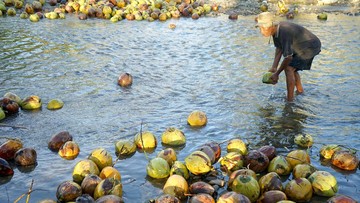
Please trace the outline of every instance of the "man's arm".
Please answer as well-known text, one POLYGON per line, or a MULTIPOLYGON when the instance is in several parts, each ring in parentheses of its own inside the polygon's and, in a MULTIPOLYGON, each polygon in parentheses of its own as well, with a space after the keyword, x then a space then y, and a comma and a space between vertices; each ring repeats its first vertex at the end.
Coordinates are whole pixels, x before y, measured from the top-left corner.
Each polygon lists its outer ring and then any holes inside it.
POLYGON ((280 48, 276 48, 275 51, 275 55, 272 67, 271 68, 270 70, 269 68, 269 72, 271 72, 275 73, 277 70, 278 65, 282 55, 282 52, 280 48))

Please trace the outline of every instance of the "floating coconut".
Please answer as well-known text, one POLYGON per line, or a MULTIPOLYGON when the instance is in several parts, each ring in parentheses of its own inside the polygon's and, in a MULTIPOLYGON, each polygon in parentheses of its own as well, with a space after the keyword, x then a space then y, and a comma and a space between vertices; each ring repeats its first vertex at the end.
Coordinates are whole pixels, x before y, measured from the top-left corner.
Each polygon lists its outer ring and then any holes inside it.
POLYGON ((337 151, 338 151, 342 150, 341 146, 333 144, 329 144, 331 145, 326 145, 321 148, 320 150, 320 154, 321 158, 327 159, 331 159, 332 155, 337 151))
POLYGON ((166 194, 169 194, 174 196, 180 199, 185 199, 186 196, 184 195, 188 194, 189 189, 188 184, 184 177, 174 174, 175 175, 171 175, 167 180, 163 188, 163 192, 166 194))
POLYGON ((72 173, 73 181, 77 183, 81 184, 86 175, 91 174, 99 175, 100 172, 98 167, 93 160, 85 159, 84 160, 80 160, 75 166, 72 173))
POLYGON ((94 199, 97 199, 103 196, 108 195, 113 195, 121 197, 123 192, 122 185, 122 183, 118 180, 111 178, 107 178, 103 180, 96 186, 94 193, 94 199))
POLYGON ((257 150, 259 151, 266 155, 268 158, 270 162, 276 155, 277 154, 276 149, 274 146, 266 145, 261 147, 257 150))
POLYGON ((349 152, 351 151, 347 151, 341 150, 343 151, 336 151, 333 155, 331 159, 331 164, 343 170, 352 171, 352 170, 356 170, 359 165, 359 160, 355 153, 349 152))
POLYGON ((215 201, 213 197, 211 195, 207 194, 197 194, 193 196, 192 196, 189 201, 189 203, 215 203, 215 201))
POLYGON ((214 141, 210 141, 212 142, 208 142, 203 145, 208 146, 214 151, 215 155, 215 164, 221 157, 221 148, 220 144, 214 141))
POLYGON ((227 144, 227 152, 238 152, 243 155, 246 155, 247 153, 247 147, 245 143, 241 139, 235 138, 236 139, 231 139, 227 144))
POLYGON ((294 150, 292 151, 291 151, 287 154, 286 159, 291 166, 291 168, 293 168, 298 164, 310 164, 310 157, 306 150, 294 150))
POLYGON ((52 110, 61 109, 63 107, 64 103, 61 99, 52 99, 52 101, 51 99, 47 105, 47 109, 52 110))
POLYGON ((267 72, 265 73, 264 73, 262 78, 262 82, 266 84, 273 84, 273 82, 271 78, 271 76, 274 74, 271 72, 267 72))
POLYGON ((325 20, 323 21, 327 20, 327 14, 325 13, 321 13, 317 15, 317 19, 321 20, 325 20))
POLYGON ((59 202, 68 202, 75 201, 77 197, 81 196, 82 195, 82 191, 80 186, 76 183, 72 181, 63 181, 58 187, 56 192, 56 196, 59 202))
POLYGON ((8 92, 4 94, 4 98, 9 98, 9 99, 14 101, 18 104, 20 105, 22 100, 21 99, 19 96, 14 93, 10 92, 8 92))
POLYGON ((99 176, 102 179, 111 178, 121 181, 121 175, 119 171, 115 168, 111 166, 107 166, 103 168, 100 173, 99 176))
POLYGON ((135 153, 136 151, 136 146, 134 142, 135 141, 127 140, 119 140, 115 145, 115 152, 118 157, 121 156, 129 156, 135 153))
POLYGON ((190 178, 189 177, 189 172, 186 166, 183 162, 177 161, 175 161, 171 167, 170 171, 170 175, 176 174, 179 175, 183 176, 186 179, 190 178))
POLYGON ((202 181, 198 181, 193 183, 192 183, 189 188, 189 192, 192 194, 198 194, 203 193, 208 194, 212 196, 215 192, 215 190, 213 186, 212 186, 208 183, 202 181))
POLYGON ((40 17, 36 14, 30 14, 29 19, 31 22, 38 22, 40 19, 40 17))
POLYGON ((279 190, 270 190, 272 191, 268 191, 264 193, 263 193, 257 201, 257 203, 277 203, 279 201, 283 200, 287 200, 287 197, 285 193, 279 190))
POLYGON ((309 164, 299 164, 295 166, 292 172, 294 178, 308 178, 310 175, 316 171, 318 170, 313 166, 309 164))
POLYGON ((93 161, 98 167, 100 171, 107 166, 112 166, 113 164, 112 157, 111 155, 106 149, 102 148, 98 148, 94 150, 93 150, 88 157, 88 159, 93 161))
POLYGON ((10 165, 9 164, 5 159, 1 158, 0 159, 0 177, 7 176, 11 176, 15 173, 14 172, 10 165))
POLYGON ((148 164, 146 169, 147 175, 148 175, 153 178, 158 179, 167 178, 170 174, 170 168, 168 163, 165 159, 158 157, 151 159, 148 164))
POLYGON ((67 131, 61 131, 63 132, 59 132, 59 133, 52 136, 48 143, 48 148, 53 151, 58 152, 62 145, 63 145, 68 141, 72 141, 73 139, 72 135, 67 131))
POLYGON ((232 191, 242 194, 248 197, 251 202, 254 202, 259 198, 260 194, 260 187, 256 179, 249 175, 238 175, 234 180, 231 185, 230 187, 232 191))
POLYGON ((203 126, 207 124, 207 117, 205 113, 202 111, 196 110, 191 112, 187 119, 187 123, 191 126, 198 127, 203 126))
POLYGON ((171 146, 181 146, 185 144, 186 142, 186 138, 184 133, 180 130, 174 127, 168 127, 163 133, 161 137, 161 140, 163 144, 171 146))
POLYGON ((245 176, 249 175, 253 177, 255 179, 257 179, 257 175, 253 170, 249 169, 240 169, 238 170, 237 170, 231 173, 230 177, 229 175, 228 186, 230 187, 237 176, 241 175, 245 176))
POLYGON ((84 194, 89 194, 89 195, 93 196, 96 186, 103 180, 97 175, 93 174, 89 174, 87 175, 86 175, 81 183, 81 187, 83 195, 84 194))
POLYGON ((332 197, 325 202, 327 203, 357 203, 357 201, 350 197, 343 195, 337 195, 333 197, 332 197))
POLYGON ((265 171, 268 168, 269 164, 269 160, 267 156, 261 152, 257 150, 251 150, 245 157, 245 165, 246 165, 251 169, 257 173, 265 171))
POLYGON ((2 158, 6 160, 10 160, 14 159, 15 153, 22 148, 23 148, 23 144, 22 144, 21 140, 17 139, 10 139, 0 145, 0 158, 2 158))
POLYGON ((59 155, 63 158, 68 160, 72 160, 76 158, 78 155, 80 151, 80 149, 78 145, 75 141, 68 141, 63 145, 62 145, 58 152, 59 155))
POLYGON ((180 200, 176 197, 172 195, 166 194, 164 194, 162 195, 157 198, 156 197, 155 203, 180 203, 180 200))
POLYGON ((311 182, 314 193, 320 196, 332 197, 333 196, 337 193, 338 189, 338 186, 336 178, 333 175, 326 171, 317 171, 315 172, 309 176, 308 180, 311 182))
POLYGON ((206 145, 201 146, 198 150, 203 152, 210 158, 211 162, 211 164, 214 164, 216 160, 216 156, 215 153, 211 147, 206 145))
POLYGON ((268 191, 273 190, 278 190, 282 191, 283 189, 283 187, 281 179, 277 173, 273 172, 269 172, 260 178, 258 182, 260 187, 261 194, 262 194, 268 191))
POLYGON ((286 175, 290 174, 292 170, 291 166, 288 162, 286 158, 284 156, 278 155, 270 161, 268 168, 268 172, 275 172, 280 175, 286 175))
POLYGON ((297 202, 307 202, 311 200, 313 193, 313 191, 311 183, 305 178, 297 178, 288 182, 285 187, 285 193, 289 199, 293 200, 297 202))
POLYGON ((312 146, 313 144, 313 137, 309 134, 300 134, 296 136, 295 135, 294 142, 294 143, 301 147, 307 148, 312 146))
POLYGON ((212 168, 211 160, 210 159, 204 152, 200 151, 195 151, 193 152, 185 158, 185 164, 189 171, 195 175, 202 175, 208 173, 212 168))
MULTIPOLYGON (((40 97, 35 95, 30 95, 32 96, 29 96, 22 100, 21 104, 21 108, 27 110, 32 110, 41 108, 42 104, 41 98, 40 97)), ((31 21, 31 17, 30 15, 30 19, 31 21)))
POLYGON ((176 160, 177 160, 177 156, 175 150, 171 148, 167 148, 165 149, 160 151, 157 156, 158 157, 165 159, 168 163, 170 167, 171 167, 176 160))
POLYGON ((26 166, 35 165, 37 162, 37 154, 35 150, 36 149, 30 148, 22 148, 16 152, 14 156, 14 160, 17 165, 22 166, 26 166))
POLYGON ((231 191, 223 194, 218 198, 217 203, 251 203, 250 199, 246 196, 242 194, 237 193, 232 191, 231 191))
POLYGON ((138 133, 136 134, 134 139, 135 145, 136 145, 138 149, 152 149, 156 148, 157 144, 157 142, 156 138, 153 133, 149 132, 150 131, 146 131, 144 132, 138 133))
POLYGON ((96 200, 95 203, 124 203, 123 199, 121 197, 114 195, 107 195, 103 196, 96 200))
POLYGON ((244 166, 244 159, 242 155, 240 153, 236 152, 230 152, 225 155, 226 156, 221 157, 219 161, 221 170, 226 172, 231 173, 234 171, 238 170, 244 166))
POLYGON ((6 116, 5 112, 1 109, 3 108, 0 108, 0 120, 3 120, 6 116))
POLYGON ((5 98, 0 99, 0 108, 2 108, 2 109, 5 113, 6 114, 14 114, 18 112, 19 111, 19 107, 18 103, 13 100, 12 100, 8 98, 4 97, 5 98))
POLYGON ((238 18, 238 14, 234 13, 232 13, 227 17, 231 20, 237 20, 238 18))
MULTIPOLYGON (((132 75, 128 73, 122 73, 118 78, 118 84, 122 87, 127 87, 132 85, 133 79, 132 75)), ((104 8, 105 10, 105 7, 104 8)))

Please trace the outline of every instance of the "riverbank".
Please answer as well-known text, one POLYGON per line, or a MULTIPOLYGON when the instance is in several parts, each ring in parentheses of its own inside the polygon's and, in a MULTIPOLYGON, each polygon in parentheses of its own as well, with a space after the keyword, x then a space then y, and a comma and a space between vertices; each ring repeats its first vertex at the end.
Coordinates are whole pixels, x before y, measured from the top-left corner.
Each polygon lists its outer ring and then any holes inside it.
MULTIPOLYGON (((300 13, 320 13, 324 12, 329 13, 341 13, 354 16, 360 16, 360 0, 301 0, 295 1, 296 3, 292 3, 288 0, 283 1, 289 9, 296 7, 300 13)), ((219 11, 226 14, 235 13, 239 15, 255 15, 261 12, 260 7, 262 4, 266 3, 270 12, 276 13, 278 9, 277 4, 278 0, 261 1, 261 0, 207 0, 211 4, 215 4, 219 5, 219 11)))

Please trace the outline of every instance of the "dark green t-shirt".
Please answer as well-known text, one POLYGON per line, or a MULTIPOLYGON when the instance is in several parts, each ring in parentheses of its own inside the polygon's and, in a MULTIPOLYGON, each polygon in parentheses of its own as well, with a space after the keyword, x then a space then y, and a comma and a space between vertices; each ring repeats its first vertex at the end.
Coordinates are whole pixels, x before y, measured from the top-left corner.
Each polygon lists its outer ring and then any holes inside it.
POLYGON ((282 55, 285 57, 296 54, 299 58, 308 59, 312 58, 316 55, 321 51, 321 43, 318 37, 305 28, 299 25, 293 23, 287 22, 279 22, 277 29, 277 33, 273 37, 275 47, 282 49, 282 55))

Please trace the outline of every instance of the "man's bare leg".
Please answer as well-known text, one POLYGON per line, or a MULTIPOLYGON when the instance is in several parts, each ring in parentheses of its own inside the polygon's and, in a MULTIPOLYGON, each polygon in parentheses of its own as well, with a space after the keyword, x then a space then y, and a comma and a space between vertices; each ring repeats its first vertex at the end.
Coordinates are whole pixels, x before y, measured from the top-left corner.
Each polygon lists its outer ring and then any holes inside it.
POLYGON ((302 85, 300 76, 298 72, 297 71, 294 73, 295 77, 295 85, 297 90, 296 91, 297 94, 302 94, 304 91, 302 85))
POLYGON ((287 100, 289 101, 293 101, 294 99, 295 82, 295 71, 296 69, 290 66, 289 66, 285 68, 286 81, 287 87, 287 100))

